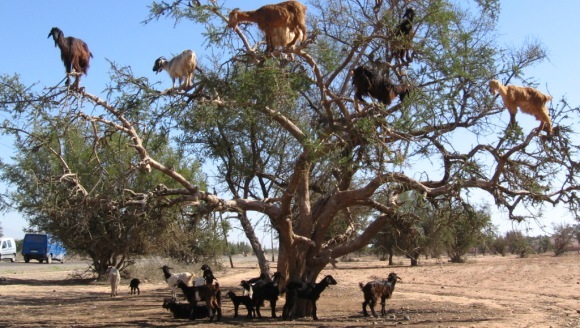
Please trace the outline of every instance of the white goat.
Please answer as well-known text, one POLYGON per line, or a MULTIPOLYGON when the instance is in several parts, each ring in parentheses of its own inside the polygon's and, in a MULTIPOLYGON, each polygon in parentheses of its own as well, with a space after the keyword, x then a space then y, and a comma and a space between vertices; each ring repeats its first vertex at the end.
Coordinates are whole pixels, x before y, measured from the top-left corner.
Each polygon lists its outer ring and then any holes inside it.
POLYGON ((114 266, 109 266, 106 272, 108 275, 108 282, 110 283, 111 289, 111 297, 116 296, 117 296, 117 290, 121 280, 120 273, 116 267, 114 266))
POLYGON ((177 290, 179 289, 177 286, 178 282, 180 281, 184 282, 187 286, 192 286, 193 274, 188 272, 176 273, 172 273, 168 270, 172 269, 165 264, 161 269, 163 270, 164 278, 172 292, 172 297, 176 298, 177 290))
POLYGON ((191 50, 184 50, 182 53, 168 61, 163 57, 159 57, 155 62, 153 69, 157 74, 163 70, 167 71, 172 80, 172 88, 175 88, 175 79, 178 79, 180 84, 179 88, 183 90, 187 90, 191 88, 191 83, 197 64, 196 54, 191 50))

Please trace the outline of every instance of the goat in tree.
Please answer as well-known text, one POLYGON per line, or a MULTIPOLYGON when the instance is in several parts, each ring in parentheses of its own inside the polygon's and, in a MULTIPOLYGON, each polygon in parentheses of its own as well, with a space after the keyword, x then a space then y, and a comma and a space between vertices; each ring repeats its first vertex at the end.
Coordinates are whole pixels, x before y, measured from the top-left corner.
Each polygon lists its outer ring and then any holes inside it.
POLYGON ((81 75, 86 74, 90 65, 90 60, 93 56, 85 42, 80 39, 72 37, 64 37, 63 31, 56 27, 53 27, 48 35, 48 37, 52 36, 55 43, 55 47, 58 46, 61 52, 61 60, 63 61, 67 75, 65 84, 67 87, 70 83, 70 77, 74 69, 75 81, 73 87, 78 89, 81 75))
POLYGON ((228 26, 235 29, 240 22, 250 22, 257 23, 258 27, 265 35, 267 47, 266 52, 271 53, 276 46, 292 46, 300 39, 301 43, 305 41, 307 37, 306 18, 306 7, 301 3, 297 1, 287 1, 278 4, 266 5, 259 8, 253 11, 242 11, 235 9, 230 12, 228 26), (292 38, 291 41, 286 39, 292 38))
POLYGON ((355 89, 355 107, 358 112, 358 105, 357 100, 366 104, 366 101, 364 101, 363 96, 369 96, 374 98, 386 105, 390 105, 393 100, 398 96, 401 102, 402 102, 409 93, 410 89, 408 86, 393 84, 389 78, 382 76, 378 73, 363 66, 359 66, 353 70, 352 83, 355 89))
POLYGON ((395 41, 391 45, 393 52, 393 56, 402 62, 411 62, 412 60, 411 52, 410 48, 412 40, 413 22, 415 15, 415 10, 412 8, 407 8, 405 12, 400 23, 395 30, 395 41))
POLYGON ((492 80, 489 84, 489 90, 492 94, 499 93, 502 98, 504 105, 508 110, 510 114, 510 125, 515 127, 516 123, 515 116, 519 107, 523 113, 533 115, 541 123, 537 131, 546 131, 549 137, 552 133, 552 125, 546 104, 552 97, 544 94, 534 88, 511 85, 505 86, 497 80, 492 80))
POLYGON ((179 88, 183 90, 190 90, 194 72, 197 66, 197 60, 195 52, 191 50, 184 50, 182 53, 176 56, 169 61, 162 56, 157 59, 154 64, 153 70, 156 74, 164 70, 166 70, 172 80, 172 89, 175 88, 175 80, 178 79, 180 85, 179 88))

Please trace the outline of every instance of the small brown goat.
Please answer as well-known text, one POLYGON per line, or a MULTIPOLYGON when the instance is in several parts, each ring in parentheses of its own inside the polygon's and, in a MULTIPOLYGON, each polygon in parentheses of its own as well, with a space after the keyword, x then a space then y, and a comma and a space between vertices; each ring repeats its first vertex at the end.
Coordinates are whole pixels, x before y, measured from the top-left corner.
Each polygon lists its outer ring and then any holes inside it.
POLYGON ((552 133, 552 125, 546 105, 544 104, 553 98, 533 88, 529 87, 523 87, 512 85, 504 86, 497 80, 492 80, 489 84, 489 89, 492 94, 499 92, 505 106, 508 110, 510 114, 510 125, 514 126, 516 123, 515 116, 519 107, 523 113, 526 113, 534 116, 540 122, 539 131, 545 130, 549 137, 552 133))
POLYGON ((373 281, 369 282, 365 285, 361 282, 359 286, 364 295, 364 301, 362 304, 364 317, 369 315, 366 309, 367 304, 368 304, 374 317, 377 317, 374 307, 378 299, 381 299, 381 315, 386 315, 385 305, 386 303, 385 299, 390 299, 394 291, 395 287, 397 281, 402 279, 396 275, 397 274, 393 272, 389 274, 387 281, 373 281))
MULTIPOLYGON (((393 100, 398 96, 401 102, 409 93, 410 87, 402 85, 395 85, 386 77, 379 76, 377 73, 363 66, 359 66, 353 70, 352 83, 355 89, 355 101, 358 100, 366 103, 363 98, 363 96, 369 96, 374 98, 387 105, 390 105, 393 100)), ((355 106, 358 112, 358 105, 355 104, 355 106)))
POLYGON ((85 42, 80 39, 72 37, 65 37, 62 31, 58 27, 53 27, 48 35, 48 37, 52 36, 55 43, 55 47, 58 46, 61 52, 61 60, 63 61, 67 75, 66 82, 67 87, 70 83, 70 75, 74 69, 75 77, 75 81, 73 86, 78 89, 81 75, 86 74, 90 65, 90 60, 93 56, 85 42))
POLYGON ((238 23, 243 22, 250 22, 257 23, 260 30, 264 32, 267 46, 267 52, 272 52, 276 46, 293 46, 299 39, 302 43, 307 39, 306 18, 306 7, 301 3, 297 1, 287 1, 277 4, 265 5, 254 11, 242 11, 235 9, 230 12, 228 26, 231 28, 236 28, 238 23), (292 37, 290 41, 287 40, 292 37))

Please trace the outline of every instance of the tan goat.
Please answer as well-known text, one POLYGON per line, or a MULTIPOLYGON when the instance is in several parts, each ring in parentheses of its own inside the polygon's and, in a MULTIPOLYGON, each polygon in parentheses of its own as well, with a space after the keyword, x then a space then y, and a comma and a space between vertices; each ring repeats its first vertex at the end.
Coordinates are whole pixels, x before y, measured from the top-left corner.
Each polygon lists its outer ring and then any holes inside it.
POLYGON ((490 92, 494 95, 497 91, 501 95, 503 102, 510 114, 510 125, 515 125, 516 123, 515 116, 519 107, 523 113, 526 113, 534 116, 540 122, 539 131, 545 130, 550 136, 552 133, 552 125, 546 104, 552 97, 544 94, 534 88, 528 87, 523 87, 512 85, 504 86, 497 80, 492 80, 489 84, 490 92))
POLYGON ((228 26, 231 28, 236 28, 238 23, 243 22, 250 22, 257 23, 260 30, 264 32, 267 45, 267 52, 272 52, 276 46, 293 46, 299 39, 302 43, 307 39, 306 18, 306 7, 298 1, 287 1, 281 3, 262 6, 258 9, 253 11, 242 11, 235 9, 230 12, 228 26), (291 36, 293 40, 288 40, 291 36))

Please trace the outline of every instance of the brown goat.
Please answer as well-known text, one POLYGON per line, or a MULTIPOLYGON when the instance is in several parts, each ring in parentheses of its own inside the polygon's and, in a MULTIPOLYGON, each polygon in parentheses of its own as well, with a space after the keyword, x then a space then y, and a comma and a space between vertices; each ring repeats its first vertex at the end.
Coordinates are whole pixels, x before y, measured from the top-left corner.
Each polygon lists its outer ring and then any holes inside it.
POLYGON ((64 64, 67 74, 66 85, 70 85, 70 75, 73 69, 75 73, 75 78, 74 87, 78 88, 80 79, 80 75, 85 74, 86 76, 90 64, 90 60, 93 56, 85 42, 80 39, 72 37, 65 37, 62 31, 58 27, 53 27, 48 35, 48 37, 52 36, 55 43, 55 47, 58 46, 61 52, 61 58, 64 64))
POLYGON ((510 114, 510 125, 514 126, 516 123, 515 116, 519 107, 523 113, 526 113, 534 116, 540 122, 539 131, 545 130, 549 137, 552 133, 552 125, 546 105, 544 104, 553 98, 533 88, 529 87, 523 87, 512 85, 504 86, 497 80, 492 80, 489 84, 489 90, 493 95, 497 92, 501 95, 504 105, 508 110, 510 114))
POLYGON ((306 20, 306 7, 298 1, 288 1, 277 4, 265 5, 254 11, 240 11, 237 9, 232 10, 229 15, 229 21, 228 26, 231 28, 236 28, 238 23, 243 22, 253 22, 258 24, 259 29, 263 31, 265 35, 267 46, 267 52, 272 52, 276 46, 292 46, 300 39, 301 43, 305 41, 307 37, 306 20), (293 35, 292 41, 288 42, 288 35, 293 35))
POLYGON ((364 301, 362 304, 364 317, 369 315, 366 309, 366 307, 368 304, 374 317, 377 317, 374 307, 378 300, 381 299, 381 315, 386 315, 385 304, 386 306, 386 300, 391 298, 398 280, 403 280, 393 272, 389 274, 387 281, 373 281, 366 283, 368 284, 359 283, 359 286, 364 295, 364 301))

